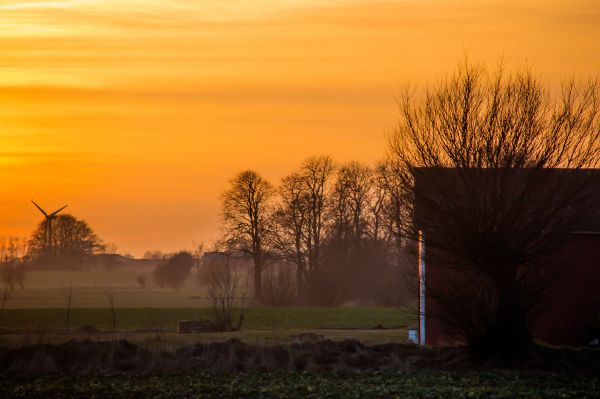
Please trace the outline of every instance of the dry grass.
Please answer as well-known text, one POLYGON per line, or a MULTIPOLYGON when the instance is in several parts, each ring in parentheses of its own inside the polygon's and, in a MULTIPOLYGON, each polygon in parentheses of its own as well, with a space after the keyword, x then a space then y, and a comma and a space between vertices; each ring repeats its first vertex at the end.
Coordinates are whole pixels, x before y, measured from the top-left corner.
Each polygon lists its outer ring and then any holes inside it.
MULTIPOLYGON (((495 370, 495 366, 477 363, 471 360, 463 348, 455 347, 430 349, 413 345, 393 343, 366 345, 355 339, 270 345, 249 344, 236 339, 221 342, 201 343, 173 348, 158 335, 139 344, 120 339, 101 341, 90 340, 72 341, 56 345, 40 342, 15 348, 0 348, 0 374, 11 375, 56 373, 81 374, 110 373, 187 373, 194 372, 221 373, 286 372, 335 373, 363 371, 367 372, 409 372, 425 370, 495 370)), ((596 373, 600 366, 600 351, 539 347, 530 361, 521 365, 521 371, 596 373)))

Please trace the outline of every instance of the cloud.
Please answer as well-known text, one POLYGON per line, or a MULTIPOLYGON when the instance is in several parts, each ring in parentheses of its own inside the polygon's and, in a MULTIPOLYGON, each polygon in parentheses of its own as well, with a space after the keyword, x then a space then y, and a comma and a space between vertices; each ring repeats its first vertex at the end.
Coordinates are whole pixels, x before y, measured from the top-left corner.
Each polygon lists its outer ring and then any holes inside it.
POLYGON ((0 4, 0 11, 8 11, 31 10, 40 9, 59 8, 67 8, 79 6, 83 5, 96 4, 101 2, 98 0, 65 0, 61 1, 25 1, 13 2, 6 4, 0 4))

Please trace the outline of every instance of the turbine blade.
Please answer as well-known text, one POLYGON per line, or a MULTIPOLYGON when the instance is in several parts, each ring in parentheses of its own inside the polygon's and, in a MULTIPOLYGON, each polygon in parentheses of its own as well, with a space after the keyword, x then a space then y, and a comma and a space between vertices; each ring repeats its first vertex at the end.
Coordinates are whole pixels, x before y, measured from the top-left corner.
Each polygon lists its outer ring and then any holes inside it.
POLYGON ((37 207, 40 212, 44 214, 45 217, 48 217, 48 214, 36 203, 32 200, 31 202, 37 207))
POLYGON ((57 210, 50 214, 50 216, 54 216, 67 207, 69 205, 66 205, 61 208, 57 210))

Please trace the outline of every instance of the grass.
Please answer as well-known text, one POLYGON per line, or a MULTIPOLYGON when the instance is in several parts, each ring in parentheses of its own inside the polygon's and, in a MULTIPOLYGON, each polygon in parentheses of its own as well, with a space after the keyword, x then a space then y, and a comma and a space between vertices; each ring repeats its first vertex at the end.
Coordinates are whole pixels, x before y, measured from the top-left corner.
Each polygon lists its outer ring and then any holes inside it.
MULTIPOLYGON (((371 329, 378 325, 393 329, 401 329, 416 322, 413 311, 389 307, 374 307, 372 308, 254 308, 242 309, 245 317, 243 330, 307 330, 330 329, 356 329, 360 330, 371 329)), ((177 321, 202 318, 208 319, 212 318, 212 310, 208 308, 120 308, 116 310, 117 330, 122 331, 156 329, 172 331, 176 330, 177 321)), ((7 330, 42 331, 64 330, 66 322, 66 311, 62 309, 6 309, 1 316, 0 326, 7 330)), ((111 330, 111 317, 109 308, 88 309, 76 308, 71 310, 71 325, 73 329, 86 325, 92 325, 101 330, 111 330)))
POLYGON ((168 333, 135 333, 129 332, 112 334, 112 333, 94 335, 74 334, 8 334, 0 335, 0 347, 18 347, 26 345, 34 345, 39 343, 52 344, 61 344, 76 339, 92 338, 96 341, 111 341, 119 339, 125 339, 135 344, 142 345, 155 345, 159 344, 168 350, 193 343, 204 343, 219 342, 234 338, 250 344, 285 344, 297 341, 297 336, 302 333, 311 333, 322 335, 324 339, 339 340, 354 338, 366 344, 375 344, 393 342, 407 342, 407 331, 403 329, 377 330, 309 330, 305 329, 299 330, 291 329, 278 331, 262 330, 245 330, 237 332, 211 333, 181 334, 172 332, 168 333))
POLYGON ((441 398, 523 398, 600 398, 600 381, 599 377, 508 373, 472 373, 422 372, 421 373, 389 374, 370 373, 358 374, 274 374, 270 373, 225 375, 208 375, 196 373, 192 375, 153 375, 71 376, 60 375, 29 377, 15 377, 0 379, 0 389, 7 398, 45 398, 49 397, 72 398, 182 398, 303 398, 441 398))
POLYGON ((114 270, 59 271, 33 271, 28 274, 24 289, 16 288, 7 303, 7 309, 0 313, 0 340, 10 346, 30 340, 35 342, 41 339, 57 343, 79 336, 62 334, 66 327, 66 287, 72 286, 72 307, 70 315, 70 325, 72 333, 76 333, 81 326, 93 326, 104 333, 113 329, 106 294, 107 290, 114 297, 116 309, 117 334, 94 339, 109 339, 114 336, 126 338, 135 342, 142 342, 156 336, 143 331, 161 331, 161 338, 176 345, 182 343, 219 341, 234 337, 250 342, 289 342, 292 335, 304 332, 315 332, 328 338, 339 339, 354 337, 369 343, 406 340, 405 327, 416 324, 416 313, 412 310, 406 310, 390 307, 292 308, 265 308, 251 307, 243 310, 245 319, 242 332, 228 333, 180 335, 174 333, 179 320, 209 319, 213 317, 209 302, 197 284, 193 274, 179 290, 156 287, 152 285, 152 268, 125 268, 114 270), (148 288, 140 288, 135 279, 140 275, 145 275, 149 283, 148 288), (379 325, 385 326, 386 330, 372 330, 379 325))
POLYGON ((124 308, 149 307, 169 308, 176 307, 190 308, 195 307, 206 307, 210 305, 205 292, 198 287, 193 274, 179 290, 155 287, 152 283, 152 269, 121 269, 119 270, 51 271, 33 271, 27 274, 25 289, 15 289, 6 304, 7 308, 18 309, 51 308, 61 308, 65 306, 65 287, 71 284, 73 288, 72 308, 102 308, 108 306, 105 291, 109 291, 115 296, 115 306, 124 308), (140 288, 135 279, 140 275, 146 275, 149 284, 148 288, 140 288))

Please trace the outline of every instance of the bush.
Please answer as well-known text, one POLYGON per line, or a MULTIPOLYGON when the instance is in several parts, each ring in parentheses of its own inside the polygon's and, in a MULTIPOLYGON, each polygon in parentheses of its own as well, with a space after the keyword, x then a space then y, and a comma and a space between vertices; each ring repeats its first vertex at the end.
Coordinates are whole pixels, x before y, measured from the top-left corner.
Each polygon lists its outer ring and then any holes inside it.
POLYGON ((27 267, 23 264, 17 264, 13 262, 10 263, 6 263, 0 264, 0 274, 3 284, 8 286, 12 289, 15 285, 19 285, 23 289, 27 271, 27 267))
POLYGON ((140 287, 141 288, 145 288, 146 286, 146 276, 144 275, 139 275, 138 277, 137 275, 136 281, 140 287))
POLYGON ((154 279, 156 284, 161 288, 166 287, 177 289, 181 287, 188 277, 194 264, 194 258, 190 253, 183 251, 176 254, 167 260, 157 265, 154 271, 154 279))

